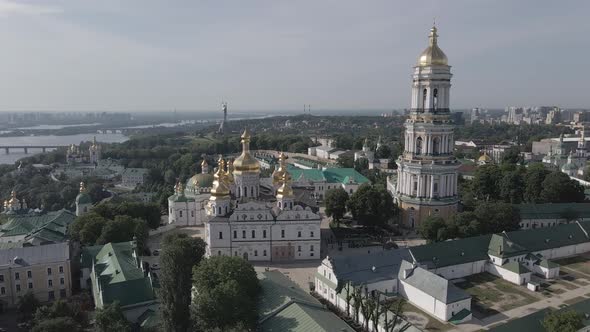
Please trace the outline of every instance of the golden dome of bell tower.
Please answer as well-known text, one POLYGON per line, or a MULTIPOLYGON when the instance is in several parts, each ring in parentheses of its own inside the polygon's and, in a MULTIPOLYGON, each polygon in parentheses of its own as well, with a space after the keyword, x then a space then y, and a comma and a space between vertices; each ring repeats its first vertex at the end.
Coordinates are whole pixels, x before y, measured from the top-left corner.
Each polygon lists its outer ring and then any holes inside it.
POLYGON ((417 66, 448 65, 448 61, 447 57, 443 51, 439 47, 437 41, 438 37, 436 25, 432 25, 434 26, 430 29, 429 40, 429 45, 420 55, 418 59, 417 66))

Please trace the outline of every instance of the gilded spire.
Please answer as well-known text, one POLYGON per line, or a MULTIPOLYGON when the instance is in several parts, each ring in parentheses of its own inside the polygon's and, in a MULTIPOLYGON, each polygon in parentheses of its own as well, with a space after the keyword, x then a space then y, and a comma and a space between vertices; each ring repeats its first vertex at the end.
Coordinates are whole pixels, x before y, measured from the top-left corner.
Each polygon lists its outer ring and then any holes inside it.
POLYGON ((243 172, 260 172, 260 163, 255 157, 250 154, 249 145, 251 136, 249 130, 246 128, 241 136, 242 148, 242 152, 240 156, 234 160, 234 165, 235 171, 240 173, 243 172))
POLYGON ((429 38, 429 46, 420 54, 417 66, 445 65, 448 65, 448 60, 446 56, 443 51, 439 48, 438 43, 438 35, 436 26, 433 23, 433 27, 430 29, 429 38))
POLYGON ((225 167, 225 162, 220 155, 218 169, 214 175, 214 179, 213 186, 211 192, 212 198, 219 197, 224 197, 229 196, 230 193, 227 174, 224 169, 225 167))
POLYGON ((277 193, 277 198, 283 198, 292 197, 293 195, 293 190, 291 186, 291 180, 287 173, 285 172, 282 177, 281 179, 282 185, 278 188, 277 193))
POLYGON ((284 174, 288 174, 287 175, 290 181, 291 177, 290 175, 287 171, 287 166, 286 159, 288 158, 282 151, 279 155, 278 159, 279 163, 279 168, 277 169, 273 172, 272 177, 273 185, 277 185, 281 183, 284 174))

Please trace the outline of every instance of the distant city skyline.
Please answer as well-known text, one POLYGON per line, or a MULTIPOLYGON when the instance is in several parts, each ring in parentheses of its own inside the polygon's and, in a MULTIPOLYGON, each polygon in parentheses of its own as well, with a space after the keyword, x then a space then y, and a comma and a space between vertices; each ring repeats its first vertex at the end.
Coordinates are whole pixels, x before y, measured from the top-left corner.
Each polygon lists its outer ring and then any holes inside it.
POLYGON ((590 21, 584 16, 590 9, 588 1, 553 2, 547 1, 468 1, 370 1, 218 1, 214 2, 133 0, 123 2, 112 0, 90 1, 61 0, 33 1, 0 0, 0 39, 2 46, 0 57, 0 111, 90 111, 221 110, 221 101, 227 101, 229 111, 302 110, 304 104, 311 104, 311 110, 388 110, 409 108, 412 70, 421 51, 426 47, 428 33, 435 17, 439 33, 439 44, 448 57, 454 76, 450 107, 454 109, 484 108, 501 109, 507 106, 557 105, 563 108, 590 108, 586 90, 585 59, 590 50, 588 39, 590 21))

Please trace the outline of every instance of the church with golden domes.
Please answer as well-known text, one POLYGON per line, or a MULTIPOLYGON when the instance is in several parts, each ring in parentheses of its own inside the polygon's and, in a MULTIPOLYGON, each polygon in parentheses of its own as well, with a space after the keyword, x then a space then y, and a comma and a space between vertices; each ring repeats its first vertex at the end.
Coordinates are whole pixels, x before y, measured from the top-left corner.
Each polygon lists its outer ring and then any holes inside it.
POLYGON ((261 179, 261 163, 250 151, 251 133, 246 129, 241 136, 242 151, 240 155, 233 160, 226 161, 223 157, 219 158, 214 173, 205 159, 201 165, 201 173, 195 175, 184 183, 178 182, 175 187, 175 194, 168 198, 168 223, 177 227, 205 225, 207 248, 207 255, 229 255, 238 256, 254 261, 282 261, 320 259, 320 230, 321 216, 297 201, 293 192, 291 175, 287 170, 286 156, 281 152, 278 157, 278 166, 270 178, 261 179))
POLYGON ((416 228, 427 216, 439 216, 446 218, 455 213, 458 205, 457 181, 459 163, 452 154, 454 143, 453 125, 450 115, 450 102, 451 72, 447 57, 438 45, 437 27, 433 26, 429 35, 429 45, 420 55, 414 69, 411 99, 411 113, 405 124, 405 149, 397 161, 398 173, 395 198, 402 211, 402 221, 407 227, 416 228))

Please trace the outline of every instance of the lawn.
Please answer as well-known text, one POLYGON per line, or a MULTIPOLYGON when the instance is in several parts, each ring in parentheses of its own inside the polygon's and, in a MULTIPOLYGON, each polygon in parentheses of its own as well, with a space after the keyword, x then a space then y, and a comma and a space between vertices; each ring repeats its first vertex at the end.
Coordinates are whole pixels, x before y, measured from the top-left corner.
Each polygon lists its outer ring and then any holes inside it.
POLYGON ((571 257, 558 260, 554 261, 563 267, 585 274, 587 277, 590 276, 590 264, 589 260, 583 257, 579 256, 574 256, 576 257, 571 257))

